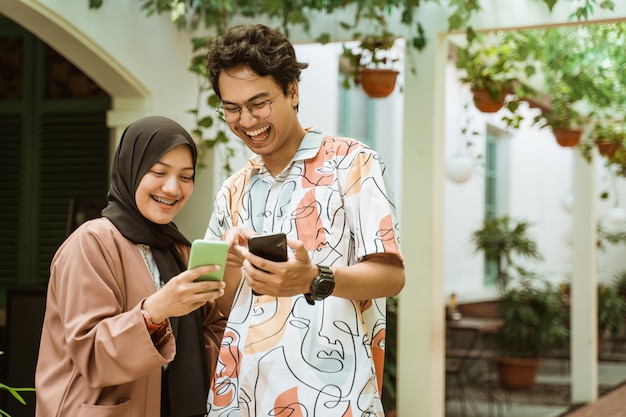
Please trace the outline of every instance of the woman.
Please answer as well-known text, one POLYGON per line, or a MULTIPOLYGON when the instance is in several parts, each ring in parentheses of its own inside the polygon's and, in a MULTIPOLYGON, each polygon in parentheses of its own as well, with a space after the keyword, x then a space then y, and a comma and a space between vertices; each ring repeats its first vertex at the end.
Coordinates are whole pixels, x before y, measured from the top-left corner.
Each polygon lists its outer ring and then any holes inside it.
MULTIPOLYGON (((193 282, 199 275, 219 269, 214 265, 185 270, 191 245, 171 221, 192 195, 197 154, 195 145, 187 131, 174 121, 160 116, 150 116, 132 123, 124 132, 113 160, 108 205, 102 212, 103 217, 86 222, 67 238, 52 260, 46 307, 36 374, 36 417, 69 416, 131 416, 164 417, 201 416, 206 413, 206 398, 231 298, 224 296, 222 305, 216 299, 224 294, 225 283, 211 281, 193 282)), ((226 267, 225 280, 232 275, 239 279, 239 269, 226 267)))

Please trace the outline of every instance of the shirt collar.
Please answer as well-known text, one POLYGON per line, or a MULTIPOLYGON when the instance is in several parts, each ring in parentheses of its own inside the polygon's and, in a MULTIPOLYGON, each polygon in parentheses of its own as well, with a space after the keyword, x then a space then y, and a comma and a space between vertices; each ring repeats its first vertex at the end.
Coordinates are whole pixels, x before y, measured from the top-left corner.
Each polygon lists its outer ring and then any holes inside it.
MULTIPOLYGON (((287 167, 291 166, 295 162, 314 158, 320 150, 323 139, 322 132, 314 128, 309 128, 293 157, 287 167)), ((254 153, 248 162, 248 166, 259 174, 262 174, 268 171, 264 164, 261 156, 254 153)))

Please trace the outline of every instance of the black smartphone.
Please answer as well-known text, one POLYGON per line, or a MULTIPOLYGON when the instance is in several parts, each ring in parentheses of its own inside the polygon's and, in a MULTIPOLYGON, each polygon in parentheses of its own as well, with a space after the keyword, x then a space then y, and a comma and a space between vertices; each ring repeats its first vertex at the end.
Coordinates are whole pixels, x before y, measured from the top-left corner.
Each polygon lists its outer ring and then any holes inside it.
POLYGON ((252 253, 256 255, 272 261, 279 262, 287 261, 288 257, 287 252, 287 248, 286 235, 283 233, 276 233, 272 234, 258 235, 248 239, 248 250, 252 253))
MULTIPOLYGON (((253 236, 248 239, 248 249, 251 253, 269 260, 277 262, 283 262, 288 260, 286 235, 283 233, 276 233, 272 234, 269 234, 253 236)), ((259 293, 253 290, 253 295, 263 295, 259 293)))

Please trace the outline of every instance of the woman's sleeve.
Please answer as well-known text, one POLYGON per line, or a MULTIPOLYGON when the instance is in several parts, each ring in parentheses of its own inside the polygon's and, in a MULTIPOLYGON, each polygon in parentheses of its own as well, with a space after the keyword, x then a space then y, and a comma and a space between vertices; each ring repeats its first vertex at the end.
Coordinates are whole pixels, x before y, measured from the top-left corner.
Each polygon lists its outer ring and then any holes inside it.
MULTIPOLYGON (((55 256, 51 266, 50 290, 54 297, 54 304, 51 308, 56 309, 62 325, 62 337, 72 362, 92 387, 112 386, 130 382, 173 359, 175 352, 175 342, 168 343, 159 351, 154 346, 146 327, 138 304, 129 309, 127 305, 133 301, 128 299, 130 280, 135 279, 143 273, 140 264, 134 265, 129 256, 122 256, 129 250, 123 239, 114 239, 113 232, 95 233, 87 227, 84 232, 72 237, 55 256)), ((134 287, 133 292, 137 294, 142 291, 134 287)), ((150 294, 147 288, 142 298, 150 294)))

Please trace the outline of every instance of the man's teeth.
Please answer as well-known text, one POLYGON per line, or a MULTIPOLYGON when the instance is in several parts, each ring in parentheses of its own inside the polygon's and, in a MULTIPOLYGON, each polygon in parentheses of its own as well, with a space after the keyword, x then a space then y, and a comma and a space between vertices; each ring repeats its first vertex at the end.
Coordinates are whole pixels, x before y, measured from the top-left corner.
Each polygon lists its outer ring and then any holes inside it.
POLYGON ((251 137, 255 137, 260 135, 268 130, 268 128, 270 127, 266 126, 262 128, 261 128, 251 131, 246 131, 246 134, 251 137))
POLYGON ((171 205, 172 205, 177 201, 175 200, 170 200, 158 197, 153 197, 154 200, 160 203, 171 205))

